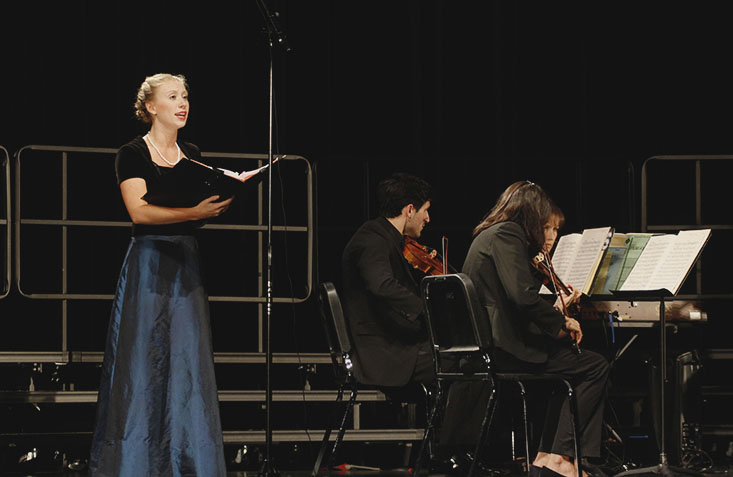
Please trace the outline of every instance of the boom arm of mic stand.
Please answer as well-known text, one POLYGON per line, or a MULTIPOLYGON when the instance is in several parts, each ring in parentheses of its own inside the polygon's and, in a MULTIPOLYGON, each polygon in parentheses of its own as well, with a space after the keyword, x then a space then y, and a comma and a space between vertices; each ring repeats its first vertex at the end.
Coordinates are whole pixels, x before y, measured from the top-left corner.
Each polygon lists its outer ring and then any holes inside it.
POLYGON ((282 46, 286 52, 290 52, 291 50, 287 37, 280 26, 278 20, 278 12, 271 14, 264 1, 265 0, 255 0, 265 20, 271 44, 278 44, 282 46))

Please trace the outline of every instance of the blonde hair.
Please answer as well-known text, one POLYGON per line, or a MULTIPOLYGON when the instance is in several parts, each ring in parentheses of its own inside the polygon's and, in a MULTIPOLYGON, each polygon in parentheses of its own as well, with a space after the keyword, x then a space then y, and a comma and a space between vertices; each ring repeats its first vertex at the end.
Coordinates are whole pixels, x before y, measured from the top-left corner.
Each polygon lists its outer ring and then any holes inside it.
POLYGON ((144 123, 148 124, 152 122, 152 118, 145 105, 146 102, 151 101, 157 88, 167 81, 175 79, 181 82, 188 93, 189 90, 186 78, 182 75, 174 75, 166 73, 159 73, 154 75, 146 77, 138 89, 134 105, 135 111, 135 116, 144 123))

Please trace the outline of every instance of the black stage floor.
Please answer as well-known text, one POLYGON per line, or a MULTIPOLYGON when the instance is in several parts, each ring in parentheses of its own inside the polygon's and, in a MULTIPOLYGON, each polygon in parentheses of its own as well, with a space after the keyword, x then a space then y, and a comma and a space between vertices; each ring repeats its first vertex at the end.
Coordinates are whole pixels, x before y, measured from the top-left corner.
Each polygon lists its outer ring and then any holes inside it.
MULTIPOLYGON (((329 474, 322 472, 318 476, 345 477, 406 477, 411 475, 410 470, 400 469, 393 469, 389 470, 365 470, 333 471, 329 474)), ((0 468, 0 475, 11 477, 88 477, 87 472, 41 472, 35 473, 17 472, 5 473, 0 468)), ((721 477, 733 475, 733 468, 728 468, 718 467, 698 475, 713 477, 721 477)), ((486 473, 479 474, 482 476, 501 477, 519 477, 526 476, 526 474, 509 471, 505 469, 497 469, 490 474, 486 473)), ((309 477, 311 474, 311 470, 280 470, 280 477, 309 477)), ((238 471, 234 472, 227 472, 227 477, 257 477, 260 475, 258 471, 238 471)), ((421 474, 421 476, 430 477, 449 477, 445 474, 439 473, 421 474)), ((647 474, 638 474, 641 475, 658 475, 651 472, 647 474)))
MULTIPOLYGON (((366 470, 348 471, 333 471, 330 475, 334 477, 340 476, 347 477, 402 477, 409 476, 410 472, 406 470, 394 469, 396 470, 364 471, 366 470)), ((88 477, 88 472, 75 472, 71 471, 65 472, 14 472, 4 472, 0 468, 0 475, 11 477, 19 476, 28 477, 88 477)), ((280 472, 280 477, 305 477, 311 475, 311 470, 285 470, 280 472)), ((227 472, 227 477, 258 477, 259 472, 255 471, 238 471, 234 472, 227 472)), ((446 474, 442 474, 430 473, 430 477, 441 477, 446 474)), ((321 472, 318 476, 327 476, 326 472, 321 472)), ((511 474, 500 474, 508 476, 511 474)))
MULTIPOLYGON (((403 470, 391 470, 369 471, 362 470, 356 471, 335 471, 330 474, 333 477, 406 477, 411 475, 409 471, 403 470)), ((61 473, 55 472, 23 473, 25 472, 18 473, 14 472, 5 474, 0 469, 0 475, 11 477, 89 477, 87 473, 71 472, 61 473)), ((286 470, 280 472, 280 477, 308 477, 312 474, 310 470, 286 470)), ((227 472, 227 477, 258 477, 259 473, 255 471, 249 472, 227 472)), ((514 477, 512 474, 501 473, 497 472, 495 476, 514 477)), ((430 477, 444 477, 446 474, 432 474, 431 472, 430 477)), ((329 475, 322 471, 318 476, 324 476, 329 475)), ((421 474, 425 477, 429 474, 421 474)), ((518 473, 516 477, 521 477, 518 473)))
MULTIPOLYGON (((334 471, 329 474, 322 472, 318 476, 345 477, 406 477, 411 475, 410 471, 402 469, 393 469, 374 471, 366 470, 334 471)), ((11 477, 85 477, 89 475, 85 472, 41 472, 35 473, 17 472, 5 473, 0 468, 0 475, 11 477)), ((486 473, 479 474, 482 476, 499 477, 519 477, 526 476, 526 474, 509 471, 505 469, 497 469, 490 474, 486 473)), ((721 477, 733 475, 733 468, 716 468, 698 475, 713 477, 721 477)), ((280 477, 309 477, 311 474, 311 470, 284 470, 280 472, 280 477)), ((238 471, 234 472, 227 472, 227 477, 257 477, 260 475, 258 471, 238 471)), ((421 474, 421 476, 430 477, 449 477, 445 474, 439 473, 421 474)), ((658 475, 651 472, 647 474, 638 474, 641 475, 658 475)))
MULTIPOLYGON (((410 472, 403 470, 383 470, 379 471, 357 471, 333 472, 330 474, 323 473, 318 474, 319 476, 344 477, 406 477, 410 475, 410 472)), ((26 473, 4 473, 0 469, 0 475, 12 477, 88 477, 88 473, 80 473, 76 472, 66 473, 49 473, 45 472, 28 474, 26 473)), ((310 470, 287 470, 280 472, 280 477, 308 477, 312 474, 310 470)), ((253 472, 227 472, 227 477, 258 477, 259 473, 255 471, 253 472)), ((498 470, 495 474, 481 474, 482 476, 491 475, 491 477, 519 477, 526 476, 526 474, 518 474, 506 473, 498 470)), ((733 474, 729 469, 716 472, 703 473, 702 476, 717 477, 729 476, 733 474)), ((432 474, 421 474, 422 476, 431 477, 449 477, 444 474, 432 474)), ((651 473, 647 474, 638 474, 652 476, 658 474, 651 473)))

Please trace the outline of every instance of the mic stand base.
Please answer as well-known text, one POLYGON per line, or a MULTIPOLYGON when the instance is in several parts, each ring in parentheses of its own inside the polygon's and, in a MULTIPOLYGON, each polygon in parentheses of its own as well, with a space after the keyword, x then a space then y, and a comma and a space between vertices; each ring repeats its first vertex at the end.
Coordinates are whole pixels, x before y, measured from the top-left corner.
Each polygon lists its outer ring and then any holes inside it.
POLYGON ((269 461, 265 460, 257 476, 264 477, 279 477, 280 475, 279 471, 276 470, 269 461))
POLYGON ((665 462, 654 466, 640 468, 627 470, 617 474, 612 477, 621 477, 630 475, 647 474, 652 473, 670 477, 686 475, 700 477, 704 477, 705 473, 679 467, 671 466, 665 462))

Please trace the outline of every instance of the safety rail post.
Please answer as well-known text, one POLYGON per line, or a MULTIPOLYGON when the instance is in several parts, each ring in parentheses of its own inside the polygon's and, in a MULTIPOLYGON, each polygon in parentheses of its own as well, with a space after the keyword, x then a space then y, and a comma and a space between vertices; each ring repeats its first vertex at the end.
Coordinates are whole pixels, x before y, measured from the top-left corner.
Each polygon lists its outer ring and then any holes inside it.
POLYGON ((0 145, 0 152, 2 155, 1 163, 3 172, 5 187, 4 201, 5 199, 4 216, 0 218, 0 230, 4 229, 5 235, 3 255, 4 256, 3 263, 3 287, 0 291, 0 299, 5 298, 10 293, 11 277, 11 248, 12 250, 11 239, 12 235, 11 230, 11 196, 10 187, 11 179, 9 154, 6 148, 0 145))
MULTIPOLYGON (((641 232, 662 232, 672 230, 690 230, 701 229, 724 230, 733 230, 733 224, 703 224, 702 183, 702 163, 709 161, 729 161, 733 164, 733 155, 714 155, 702 154, 700 155, 658 155, 649 157, 643 162, 641 170, 641 232), (693 175, 695 191, 695 223, 665 224, 650 225, 648 215, 648 191, 649 175, 648 166, 656 162, 672 162, 689 161, 694 162, 695 174, 693 175)), ((733 294, 724 293, 714 294, 702 294, 702 264, 699 260, 696 266, 696 293, 692 295, 678 295, 676 299, 693 300, 714 299, 733 300, 733 294)))

